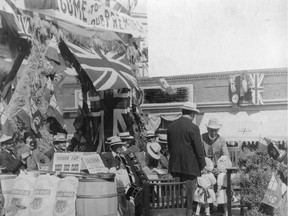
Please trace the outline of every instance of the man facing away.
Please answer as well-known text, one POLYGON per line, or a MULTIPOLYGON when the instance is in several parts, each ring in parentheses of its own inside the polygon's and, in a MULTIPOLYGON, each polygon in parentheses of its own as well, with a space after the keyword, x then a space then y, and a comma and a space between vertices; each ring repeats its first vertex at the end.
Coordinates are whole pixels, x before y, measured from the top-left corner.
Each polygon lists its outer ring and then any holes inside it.
POLYGON ((169 171, 175 179, 177 181, 183 182, 184 181, 189 180, 193 181, 193 185, 192 192, 194 193, 196 185, 197 176, 200 176, 201 171, 206 165, 204 152, 199 129, 196 125, 192 122, 196 114, 200 112, 196 107, 196 104, 192 102, 186 102, 180 107, 182 110, 182 115, 179 119, 174 122, 170 124, 167 130, 168 150, 170 155, 169 162, 169 171))

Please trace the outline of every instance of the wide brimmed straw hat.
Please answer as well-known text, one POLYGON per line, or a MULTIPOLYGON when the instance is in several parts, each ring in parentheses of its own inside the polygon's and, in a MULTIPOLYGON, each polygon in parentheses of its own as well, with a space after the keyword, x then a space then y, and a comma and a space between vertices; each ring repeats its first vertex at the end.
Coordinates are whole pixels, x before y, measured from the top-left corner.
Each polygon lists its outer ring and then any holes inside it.
POLYGON ((116 136, 112 136, 112 137, 107 138, 107 140, 106 144, 110 146, 117 145, 125 145, 126 143, 127 142, 123 142, 120 138, 121 137, 116 136))
POLYGON ((152 130, 147 130, 145 136, 147 138, 156 137, 156 135, 154 131, 152 130))
POLYGON ((0 143, 6 142, 7 141, 13 138, 10 136, 8 136, 4 134, 2 134, 2 136, 0 138, 0 143))
POLYGON ((158 160, 159 158, 160 160, 160 155, 161 145, 160 147, 159 143, 155 142, 150 142, 148 143, 147 144, 147 151, 149 155, 153 158, 158 160))
POLYGON ((68 141, 67 136, 67 135, 68 134, 64 133, 57 132, 57 134, 53 136, 53 142, 67 142, 68 141))
POLYGON ((200 113, 200 111, 196 108, 197 106, 197 104, 192 102, 185 102, 181 107, 180 105, 180 109, 185 110, 194 111, 192 112, 200 113))
POLYGON ((213 129, 219 129, 223 126, 222 125, 218 120, 217 118, 213 118, 209 119, 209 121, 207 125, 206 123, 206 127, 213 129))
POLYGON ((158 134, 158 140, 157 138, 158 143, 165 144, 167 144, 167 134, 158 134))
POLYGON ((120 135, 119 136, 121 140, 133 140, 134 138, 135 137, 131 136, 129 132, 123 132, 118 134, 120 135))

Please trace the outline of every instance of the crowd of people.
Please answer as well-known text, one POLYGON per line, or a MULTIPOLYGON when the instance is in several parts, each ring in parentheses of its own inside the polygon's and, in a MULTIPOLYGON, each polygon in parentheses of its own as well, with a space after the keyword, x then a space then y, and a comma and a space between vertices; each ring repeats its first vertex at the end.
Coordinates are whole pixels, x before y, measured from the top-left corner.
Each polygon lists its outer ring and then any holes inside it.
MULTIPOLYGON (((211 204, 216 202, 221 193, 220 192, 225 186, 221 180, 221 186, 217 187, 220 183, 217 179, 219 176, 222 178, 225 171, 219 169, 219 160, 223 160, 223 155, 229 160, 229 154, 226 142, 224 138, 217 133, 221 126, 217 118, 210 119, 207 125, 207 132, 201 135, 198 126, 192 122, 199 112, 195 103, 187 102, 181 106, 182 114, 180 118, 169 125, 166 133, 155 134, 155 132, 148 130, 145 132, 146 144, 144 149, 139 149, 134 137, 128 132, 119 133, 118 136, 108 137, 105 144, 108 151, 99 154, 106 168, 111 172, 120 173, 119 170, 124 170, 121 175, 122 180, 125 184, 127 199, 131 201, 135 204, 135 215, 141 215, 143 204, 141 200, 141 188, 146 180, 158 178, 172 178, 177 182, 192 181, 193 187, 194 200, 198 202, 196 214, 199 214, 201 205, 205 204, 206 215, 210 215, 211 204)), ((39 143, 41 140, 31 132, 24 132, 18 140, 18 148, 15 152, 15 138, 2 135, 0 139, 1 146, 0 157, 1 173, 17 173, 20 169, 37 170, 43 164, 52 164, 54 152, 66 152, 71 144, 68 141, 66 133, 58 133, 52 137, 53 145, 49 148, 45 149, 41 149, 39 143)), ((221 204, 225 203, 225 199, 222 198, 221 204)))

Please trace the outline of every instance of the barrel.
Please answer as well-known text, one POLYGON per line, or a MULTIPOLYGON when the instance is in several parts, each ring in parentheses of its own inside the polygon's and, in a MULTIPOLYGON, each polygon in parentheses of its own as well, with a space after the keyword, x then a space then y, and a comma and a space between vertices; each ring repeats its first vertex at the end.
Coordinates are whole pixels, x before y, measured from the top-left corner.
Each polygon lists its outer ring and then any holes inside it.
POLYGON ((115 174, 111 175, 104 174, 106 175, 93 175, 84 177, 79 179, 77 194, 76 205, 76 215, 79 216, 117 216, 117 194, 116 185, 114 181, 115 174))
POLYGON ((0 193, 2 193, 4 197, 5 202, 4 203, 4 208, 6 208, 8 204, 8 202, 7 202, 12 189, 13 188, 14 180, 15 179, 17 175, 11 174, 0 174, 0 193))

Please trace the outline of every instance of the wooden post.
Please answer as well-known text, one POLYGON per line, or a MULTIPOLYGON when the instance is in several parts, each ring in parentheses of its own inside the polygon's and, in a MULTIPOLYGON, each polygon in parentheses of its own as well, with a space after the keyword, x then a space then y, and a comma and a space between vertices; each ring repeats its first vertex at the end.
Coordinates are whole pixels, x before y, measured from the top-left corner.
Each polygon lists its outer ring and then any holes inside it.
POLYGON ((227 169, 226 175, 227 173, 227 204, 228 216, 232 215, 231 214, 231 199, 232 201, 231 193, 232 189, 231 191, 231 176, 232 172, 237 172, 238 170, 238 168, 233 167, 231 168, 227 168, 226 171, 227 169))
POLYGON ((192 181, 188 180, 186 182, 186 194, 187 210, 187 216, 192 216, 193 214, 193 207, 192 209, 193 202, 192 204, 193 200, 192 188, 193 189, 192 181))
POLYGON ((143 200, 144 198, 143 203, 144 203, 143 206, 143 216, 147 216, 149 215, 150 201, 150 187, 149 182, 144 182, 143 189, 143 200))

